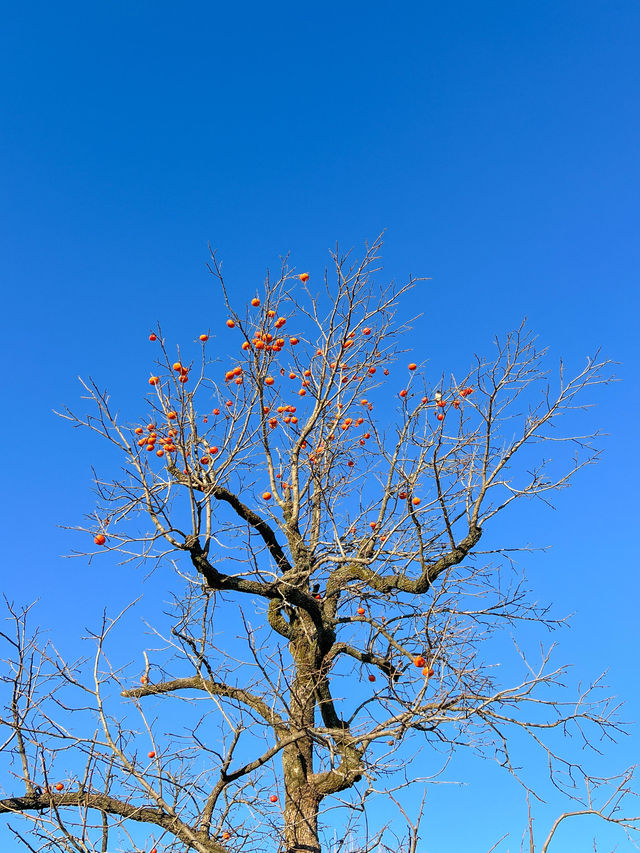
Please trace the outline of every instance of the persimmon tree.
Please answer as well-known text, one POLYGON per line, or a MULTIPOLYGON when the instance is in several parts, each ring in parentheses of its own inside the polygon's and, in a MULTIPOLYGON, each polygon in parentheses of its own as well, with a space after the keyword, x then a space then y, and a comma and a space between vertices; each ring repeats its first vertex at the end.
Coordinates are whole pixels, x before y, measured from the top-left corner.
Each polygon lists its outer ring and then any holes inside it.
MULTIPOLYGON (((587 744, 616 734, 615 706, 597 679, 575 697, 562 688, 563 667, 551 664, 550 649, 531 661, 523 651, 512 680, 493 666, 487 650, 506 629, 517 637, 519 624, 551 629, 560 623, 528 597, 523 579, 511 569, 513 543, 482 548, 484 535, 517 500, 551 497, 599 455, 591 436, 562 434, 562 416, 587 405, 589 391, 609 380, 607 363, 595 356, 575 376, 548 378, 544 354, 524 326, 495 341, 491 357, 475 357, 467 374, 435 380, 419 362, 428 356, 395 316, 419 281, 379 286, 379 239, 357 261, 336 252, 320 286, 286 265, 241 305, 231 298, 214 253, 210 267, 227 310, 215 329, 228 342, 226 362, 210 357, 215 342, 201 329, 196 362, 174 353, 158 328, 149 338, 157 356, 144 409, 134 418, 122 417, 96 383, 83 383, 93 408, 89 415, 64 414, 108 440, 123 457, 122 474, 96 480, 100 502, 89 524, 76 528, 95 542, 89 557, 98 568, 105 552, 151 564, 172 562, 177 576, 169 627, 157 627, 152 649, 123 668, 110 662, 109 641, 122 616, 104 616, 91 657, 67 664, 51 642, 29 633, 26 609, 9 605, 13 628, 2 630, 10 661, 5 673, 4 754, 10 761, 13 788, 0 804, 17 838, 29 849, 111 850, 123 842, 128 850, 275 851, 315 853, 343 850, 375 793, 386 792, 407 822, 382 827, 356 849, 417 851, 420 818, 403 807, 403 788, 437 779, 453 751, 467 748, 520 776, 511 745, 528 738, 542 751, 554 783, 592 782, 585 767, 563 753, 556 734, 580 734, 587 744), (422 750, 422 778, 406 768, 405 741, 422 750), (342 825, 341 840, 329 840, 326 825, 342 825), (61 755, 72 772, 59 779, 61 755)), ((608 813, 630 831, 635 824, 608 813)))

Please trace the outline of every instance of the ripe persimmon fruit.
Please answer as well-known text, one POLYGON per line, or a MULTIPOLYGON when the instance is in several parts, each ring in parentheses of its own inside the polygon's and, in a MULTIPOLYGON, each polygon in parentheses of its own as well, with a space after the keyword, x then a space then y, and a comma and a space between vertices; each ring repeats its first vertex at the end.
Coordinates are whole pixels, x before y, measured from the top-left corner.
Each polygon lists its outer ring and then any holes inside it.
POLYGON ((268 491, 265 491, 262 495, 263 500, 267 501, 271 499, 272 498, 272 494, 268 491))
POLYGON ((232 329, 235 327, 235 323, 232 319, 228 319, 226 322, 227 327, 231 329, 232 329))
POLYGON ((153 342, 157 340, 157 337, 155 333, 151 333, 149 336, 149 341, 153 342))
POLYGON ((251 305, 254 307, 259 307, 260 305, 260 300, 258 297, 254 297, 251 301, 251 305))
POLYGON ((204 343, 205 342, 207 342, 209 338, 208 334, 202 334, 199 336, 199 340, 204 343))
POLYGON ((298 276, 301 282, 305 283, 309 280, 310 276, 309 273, 303 273, 298 276))
POLYGON ((414 660, 413 662, 416 667, 420 668, 424 667, 426 663, 426 659, 422 656, 417 656, 414 660))
POLYGON ((94 537, 94 543, 97 545, 104 545, 106 541, 106 538, 102 533, 98 534, 94 537))

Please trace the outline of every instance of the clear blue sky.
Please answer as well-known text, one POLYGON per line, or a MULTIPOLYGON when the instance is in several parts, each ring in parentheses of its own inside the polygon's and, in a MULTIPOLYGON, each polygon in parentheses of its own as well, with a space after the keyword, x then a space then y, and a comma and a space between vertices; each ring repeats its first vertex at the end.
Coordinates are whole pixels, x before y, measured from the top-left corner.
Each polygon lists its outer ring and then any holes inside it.
MULTIPOLYGON (((612 689, 627 701, 626 718, 640 717, 637 681, 637 559, 632 532, 637 515, 638 283, 640 8, 636 0, 410 3, 172 3, 137 0, 133 3, 5 3, 0 38, 0 150, 4 360, 2 401, 5 421, 3 586, 19 602, 41 597, 40 619, 68 649, 86 625, 96 625, 103 602, 115 608, 144 588, 141 574, 111 564, 107 571, 59 558, 78 544, 59 524, 77 524, 92 507, 90 464, 101 462, 102 446, 54 417, 51 410, 79 402, 78 374, 91 375, 131 406, 149 365, 148 329, 159 320, 168 338, 183 342, 220 321, 217 294, 205 268, 208 241, 219 250, 232 287, 240 299, 259 284, 266 268, 291 249, 294 264, 319 273, 334 242, 357 247, 386 228, 385 275, 401 279, 412 273, 433 278, 421 293, 423 355, 439 366, 467 364, 475 351, 488 351, 493 335, 518 324, 524 315, 550 351, 550 366, 561 357, 574 368, 598 347, 618 362, 621 382, 598 394, 591 424, 609 433, 601 465, 583 472, 554 512, 539 509, 504 532, 552 549, 528 562, 531 584, 561 612, 575 612, 572 629, 561 634, 559 658, 574 663, 576 676, 585 680, 608 667, 612 689)), ((526 817, 523 795, 492 767, 464 765, 471 785, 437 792, 424 851, 467 850, 482 853, 507 830, 515 852, 526 817)), ((594 825, 573 826, 558 850, 588 849, 594 825)), ((638 731, 611 755, 611 769, 640 756, 638 731)), ((597 827, 619 851, 631 849, 623 836, 597 827)), ((558 806, 553 801, 539 817, 541 831, 558 806)), ((163 600, 153 581, 149 600, 163 600)))

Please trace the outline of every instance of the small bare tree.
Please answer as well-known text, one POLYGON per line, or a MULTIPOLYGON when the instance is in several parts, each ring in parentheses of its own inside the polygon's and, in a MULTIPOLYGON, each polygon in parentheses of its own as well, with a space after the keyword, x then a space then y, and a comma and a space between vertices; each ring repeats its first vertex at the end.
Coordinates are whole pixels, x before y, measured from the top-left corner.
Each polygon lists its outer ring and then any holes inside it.
POLYGON ((411 738, 429 752, 427 777, 436 779, 455 750, 467 747, 518 774, 510 746, 518 732, 540 746, 556 784, 588 778, 586 769, 562 756, 553 733, 580 733, 586 741, 616 735, 615 706, 597 680, 575 698, 562 693, 563 668, 550 665, 550 649, 534 662, 522 651, 518 679, 502 684, 485 650, 523 621, 552 629, 559 623, 529 598, 522 580, 510 567, 510 548, 481 548, 483 533, 510 504, 532 496, 546 501, 598 456, 590 435, 561 435, 556 426, 561 416, 584 406, 583 393, 608 381, 608 363, 595 357, 572 379, 562 369, 554 388, 548 383, 543 355, 524 326, 496 341, 492 359, 477 358, 468 374, 429 384, 420 365, 406 362, 388 379, 410 330, 394 321, 397 302, 416 284, 377 286, 379 239, 356 261, 336 251, 318 294, 286 264, 240 312, 234 309, 214 253, 210 268, 222 289, 234 353, 223 368, 210 360, 208 334, 201 335, 201 357, 196 365, 171 355, 159 329, 149 337, 160 352, 144 416, 132 423, 122 419, 93 381, 83 385, 95 408, 88 416, 64 415, 107 438, 125 459, 122 477, 96 480, 101 501, 89 526, 79 528, 94 537, 97 552, 118 552, 124 560, 173 561, 182 585, 175 594, 171 625, 145 653, 143 674, 111 664, 106 642, 120 619, 104 616, 92 658, 69 663, 27 629, 27 611, 8 605, 14 628, 1 632, 8 647, 4 752, 19 790, 0 801, 0 812, 27 821, 27 830, 10 827, 29 850, 112 851, 115 838, 135 850, 258 851, 416 851, 421 821, 402 806, 402 788, 420 780, 397 749, 411 738), (358 846, 351 844, 372 796, 382 790, 396 803, 407 827, 381 826, 358 846), (559 461, 544 457, 544 447, 573 449, 559 461), (56 768, 63 753, 73 771, 61 782, 56 768), (220 633, 220 619, 228 626, 233 612, 237 631, 220 633), (321 819, 337 807, 347 816, 321 819), (332 840, 327 831, 337 823, 343 828, 332 840))

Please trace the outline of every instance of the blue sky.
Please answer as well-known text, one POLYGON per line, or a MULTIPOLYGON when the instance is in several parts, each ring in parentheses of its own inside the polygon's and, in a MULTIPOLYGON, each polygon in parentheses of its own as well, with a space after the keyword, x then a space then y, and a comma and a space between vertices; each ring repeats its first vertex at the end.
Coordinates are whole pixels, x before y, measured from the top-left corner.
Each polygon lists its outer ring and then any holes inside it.
MULTIPOLYGON (((149 366, 148 331, 159 320, 168 339, 183 343, 224 317, 206 265, 208 241, 219 250, 233 293, 244 299, 288 250, 294 263, 319 275, 335 242, 357 247, 387 228, 383 275, 401 280, 411 273, 432 277, 406 311, 423 313, 416 325, 434 369, 469 363, 474 352, 488 352, 494 335, 517 325, 524 316, 549 350, 549 364, 579 368, 598 347, 618 363, 619 382, 597 394, 589 423, 607 433, 602 464, 581 473, 572 489, 558 496, 556 511, 533 510, 502 529, 552 549, 527 563, 533 590, 563 613, 575 612, 572 629, 561 633, 559 653, 583 680, 608 667, 611 689, 627 702, 625 717, 639 718, 640 696, 635 680, 637 643, 637 558, 633 544, 638 467, 634 453, 638 407, 638 109, 640 8, 636 2, 473 2, 273 4, 172 3, 137 3, 5 5, 0 43, 0 144, 4 368, 2 381, 5 424, 4 588, 18 602, 40 598, 40 618, 68 648, 105 603, 104 578, 80 561, 60 559, 78 543, 58 525, 78 523, 92 507, 90 464, 101 462, 102 447, 51 413, 80 399, 77 375, 92 375, 126 405, 133 405, 149 366)), ((464 765, 467 788, 442 790, 424 850, 485 850, 507 830, 515 851, 526 816, 524 798, 493 767, 464 765)), ((144 588, 141 573, 111 565, 109 607, 122 605, 144 588)), ((611 753, 612 769, 640 754, 638 732, 611 753)), ((572 827, 563 849, 589 841, 595 826, 572 827)), ((624 836, 598 827, 604 840, 630 850, 624 836)), ((154 577, 147 594, 159 602, 162 583, 154 577)), ((539 815, 542 828, 559 805, 553 802, 539 815)))

